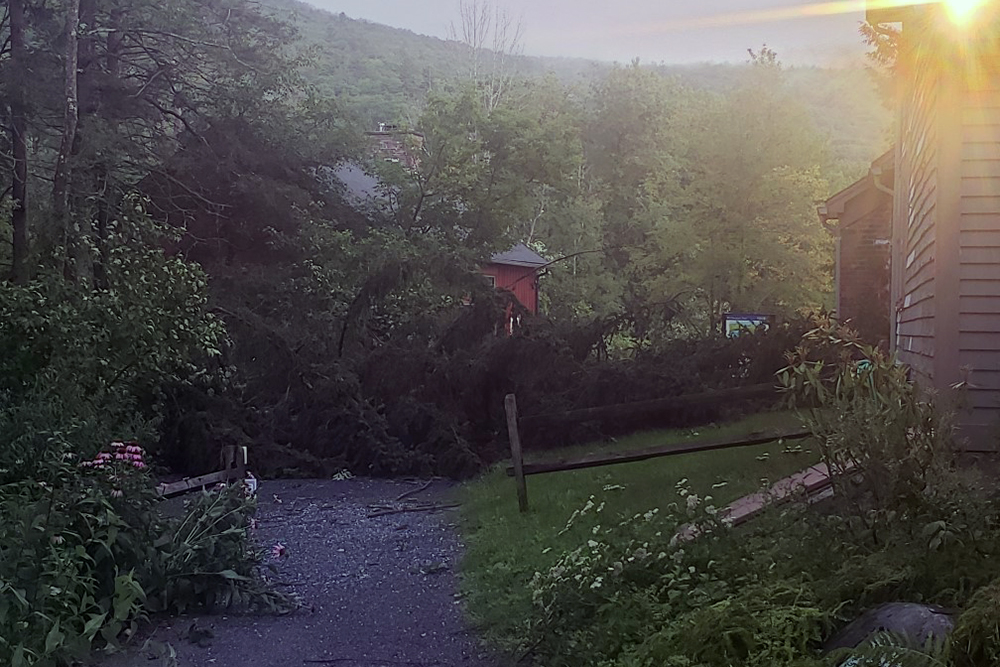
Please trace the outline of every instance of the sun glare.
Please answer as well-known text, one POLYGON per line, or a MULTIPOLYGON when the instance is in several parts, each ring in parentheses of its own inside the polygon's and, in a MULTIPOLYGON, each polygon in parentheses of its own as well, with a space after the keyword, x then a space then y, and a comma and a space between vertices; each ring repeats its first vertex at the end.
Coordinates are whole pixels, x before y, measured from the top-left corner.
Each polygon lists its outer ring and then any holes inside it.
POLYGON ((985 2, 985 0, 946 0, 945 3, 947 10, 949 16, 954 23, 961 25, 965 25, 969 23, 974 19, 977 12, 985 2))

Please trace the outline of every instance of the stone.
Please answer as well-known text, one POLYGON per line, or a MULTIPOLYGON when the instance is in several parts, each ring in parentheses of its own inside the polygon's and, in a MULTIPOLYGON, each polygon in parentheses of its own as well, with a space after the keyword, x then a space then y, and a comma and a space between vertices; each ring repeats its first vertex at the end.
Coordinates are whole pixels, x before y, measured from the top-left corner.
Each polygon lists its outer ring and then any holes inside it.
POLYGON ((930 637, 941 638, 948 635, 954 627, 954 613, 939 607, 912 603, 887 603, 869 610, 835 634, 824 644, 824 651, 828 652, 843 648, 854 648, 862 644, 878 632, 886 632, 909 639, 911 645, 917 647, 924 646, 930 637))

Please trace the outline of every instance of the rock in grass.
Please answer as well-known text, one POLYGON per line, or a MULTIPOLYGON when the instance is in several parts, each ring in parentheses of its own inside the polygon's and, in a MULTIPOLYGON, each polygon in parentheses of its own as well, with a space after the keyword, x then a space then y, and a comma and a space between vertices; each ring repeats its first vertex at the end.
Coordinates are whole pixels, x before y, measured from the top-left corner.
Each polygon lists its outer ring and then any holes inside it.
POLYGON ((910 645, 916 647, 925 646, 931 637, 940 639, 948 635, 954 627, 954 617, 952 613, 939 607, 912 603, 888 603, 867 611, 827 640, 824 646, 824 652, 830 652, 838 649, 858 647, 878 633, 884 632, 909 640, 910 645))

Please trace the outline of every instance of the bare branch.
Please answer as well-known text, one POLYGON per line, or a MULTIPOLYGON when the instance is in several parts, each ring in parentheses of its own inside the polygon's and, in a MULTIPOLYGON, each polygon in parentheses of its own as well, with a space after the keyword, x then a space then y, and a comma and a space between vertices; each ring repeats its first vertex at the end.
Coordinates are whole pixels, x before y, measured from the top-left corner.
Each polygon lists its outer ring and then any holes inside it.
POLYGON ((485 110, 490 113, 499 105, 509 88, 513 75, 511 69, 512 59, 522 53, 523 20, 514 18, 506 11, 486 0, 461 0, 460 5, 460 35, 453 23, 450 31, 453 38, 464 43, 470 50, 470 77, 481 92, 485 110))

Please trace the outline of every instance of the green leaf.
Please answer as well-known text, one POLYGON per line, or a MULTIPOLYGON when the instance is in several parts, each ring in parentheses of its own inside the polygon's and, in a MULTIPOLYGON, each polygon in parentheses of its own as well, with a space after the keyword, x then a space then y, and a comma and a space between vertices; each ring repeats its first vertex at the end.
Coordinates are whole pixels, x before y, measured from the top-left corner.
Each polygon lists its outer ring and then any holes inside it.
POLYGON ((88 640, 92 640, 96 635, 107 616, 107 612, 104 613, 92 615, 85 625, 82 633, 88 640))
POLYGON ((217 573, 219 577, 220 576, 228 580, 245 581, 249 581, 249 578, 241 575, 230 569, 226 569, 217 573))
POLYGON ((52 654, 64 643, 66 636, 60 629, 60 621, 58 618, 47 634, 45 639, 44 650, 46 654, 52 654))

